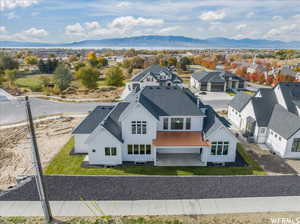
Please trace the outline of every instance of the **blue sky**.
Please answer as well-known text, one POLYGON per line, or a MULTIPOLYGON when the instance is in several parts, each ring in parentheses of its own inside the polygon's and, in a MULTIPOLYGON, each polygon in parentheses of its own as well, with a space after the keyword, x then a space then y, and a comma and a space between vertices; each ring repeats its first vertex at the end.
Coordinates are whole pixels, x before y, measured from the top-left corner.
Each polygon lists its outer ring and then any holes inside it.
POLYGON ((117 37, 125 37, 141 35, 180 35, 197 38, 224 37, 237 39, 246 38, 269 39, 287 41, 295 41, 300 40, 300 0, 294 0, 168 0, 153 0, 149 1, 143 0, 136 1, 130 0, 0 0, 0 40, 63 42, 77 41, 88 39, 99 39, 117 37))

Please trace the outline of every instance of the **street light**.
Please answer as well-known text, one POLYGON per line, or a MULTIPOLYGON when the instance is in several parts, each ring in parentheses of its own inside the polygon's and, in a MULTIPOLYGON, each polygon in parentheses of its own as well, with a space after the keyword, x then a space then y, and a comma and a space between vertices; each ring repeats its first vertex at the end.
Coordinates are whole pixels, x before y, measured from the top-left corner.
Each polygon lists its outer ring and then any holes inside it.
MULTIPOLYGON (((44 182, 43 173, 37 144, 34 126, 31 109, 29 100, 28 96, 25 97, 26 115, 27 113, 28 128, 30 132, 30 134, 32 145, 32 151, 33 165, 36 171, 35 178, 38 192, 46 222, 47 223, 51 222, 53 219, 49 202, 46 189, 44 182)), ((10 102, 18 101, 17 99, 9 95, 2 90, 0 88, 0 102, 3 101, 12 101, 10 102)))

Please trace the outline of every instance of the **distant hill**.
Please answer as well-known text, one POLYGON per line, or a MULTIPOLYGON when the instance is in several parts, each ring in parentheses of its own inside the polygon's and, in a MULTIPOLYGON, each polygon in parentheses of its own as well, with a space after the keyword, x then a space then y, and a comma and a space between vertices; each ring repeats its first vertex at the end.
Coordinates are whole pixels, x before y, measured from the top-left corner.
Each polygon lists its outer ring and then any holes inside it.
POLYGON ((176 47, 187 48, 300 48, 300 42, 286 42, 274 40, 256 39, 232 39, 220 37, 204 39, 200 39, 192 38, 181 36, 167 36, 150 35, 146 36, 142 36, 123 38, 116 38, 96 40, 87 40, 75 42, 67 43, 60 43, 56 44, 48 43, 26 42, 0 41, 0 47, 142 47, 146 48, 159 47, 167 48, 168 47, 172 48, 176 47))

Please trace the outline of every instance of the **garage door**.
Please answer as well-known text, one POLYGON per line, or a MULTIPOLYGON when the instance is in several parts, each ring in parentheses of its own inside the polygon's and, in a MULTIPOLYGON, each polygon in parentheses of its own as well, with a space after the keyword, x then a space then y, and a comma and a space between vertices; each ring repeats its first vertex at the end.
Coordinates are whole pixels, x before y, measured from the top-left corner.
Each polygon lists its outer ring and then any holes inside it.
POLYGON ((164 153, 169 153, 167 154, 174 153, 200 153, 200 148, 157 148, 157 153, 163 154, 164 153))
POLYGON ((216 92, 224 91, 224 83, 215 83, 211 84, 211 91, 216 92))

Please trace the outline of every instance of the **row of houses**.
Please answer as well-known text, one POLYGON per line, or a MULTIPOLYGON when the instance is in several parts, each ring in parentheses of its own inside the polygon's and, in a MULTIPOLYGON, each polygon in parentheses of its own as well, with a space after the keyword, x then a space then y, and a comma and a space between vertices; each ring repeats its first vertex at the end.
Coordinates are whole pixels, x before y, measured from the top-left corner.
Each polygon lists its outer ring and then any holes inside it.
POLYGON ((228 118, 248 139, 250 141, 267 145, 271 151, 284 158, 300 158, 300 83, 280 83, 272 88, 262 88, 258 90, 254 96, 252 96, 242 93, 237 94, 230 103, 228 107, 228 118))

